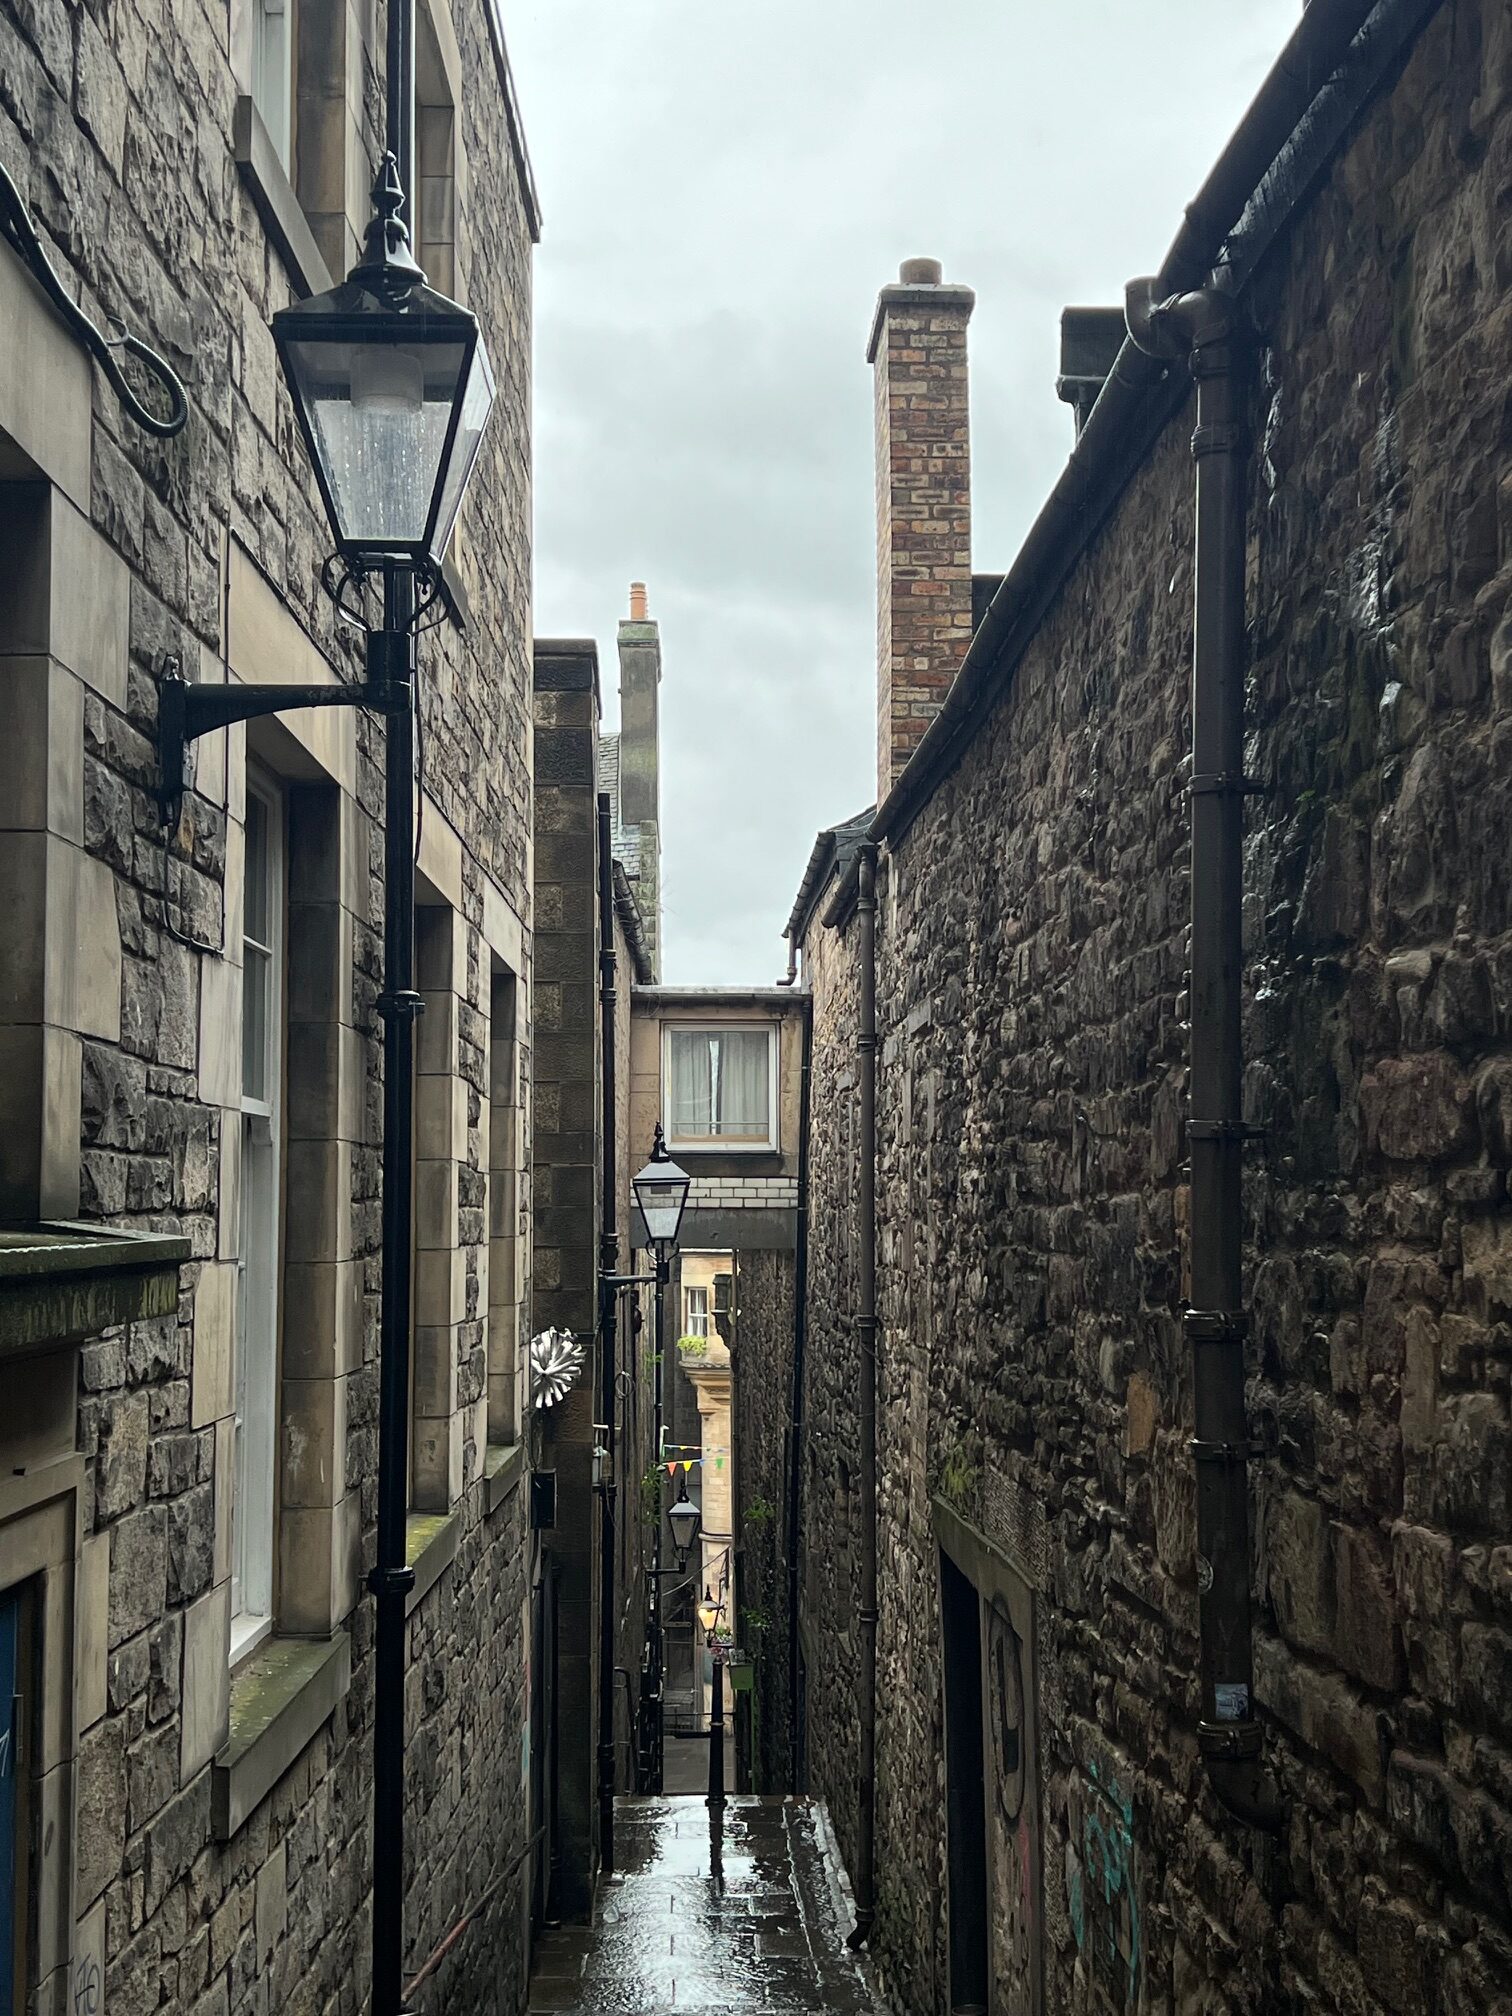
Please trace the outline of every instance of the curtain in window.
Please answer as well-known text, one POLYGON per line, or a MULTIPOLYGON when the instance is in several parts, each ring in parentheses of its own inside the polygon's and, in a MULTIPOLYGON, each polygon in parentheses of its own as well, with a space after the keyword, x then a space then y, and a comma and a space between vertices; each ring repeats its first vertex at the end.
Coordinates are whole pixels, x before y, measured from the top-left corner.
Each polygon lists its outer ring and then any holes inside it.
POLYGON ((721 1136, 738 1139, 767 1139, 769 1119, 768 1092, 768 1039, 765 1031, 731 1031, 719 1036, 720 1060, 716 1132, 721 1136))
POLYGON ((714 1052, 714 1039, 704 1032, 673 1031, 671 1046, 672 1077, 671 1120, 673 1139, 685 1139, 706 1136, 712 1132, 714 1052))

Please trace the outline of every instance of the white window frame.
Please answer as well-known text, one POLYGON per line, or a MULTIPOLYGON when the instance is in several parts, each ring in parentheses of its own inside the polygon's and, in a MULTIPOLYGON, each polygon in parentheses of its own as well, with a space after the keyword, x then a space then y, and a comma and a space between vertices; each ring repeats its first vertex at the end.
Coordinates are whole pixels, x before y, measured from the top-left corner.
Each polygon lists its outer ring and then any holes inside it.
POLYGON ((252 61, 251 96, 283 169, 292 178, 292 110, 293 100, 294 0, 251 0, 252 24, 252 61))
POLYGON ((685 1289, 686 1309, 686 1334, 706 1338, 711 1334, 709 1330, 711 1311, 709 1287, 705 1284, 691 1284, 685 1289), (694 1298, 699 1298, 703 1304, 701 1309, 696 1306, 694 1298))
POLYGON ((268 942, 262 946, 245 929, 249 908, 243 895, 243 1025, 247 1014, 248 949, 266 962, 267 1009, 264 1019, 263 1078, 266 1097, 249 1096, 244 1087, 240 1102, 240 1211, 235 1349, 232 1523, 231 1655, 233 1664, 244 1658, 273 1630, 281 1281, 282 1103, 285 1039, 284 924, 287 895, 286 806, 273 778, 248 765, 246 803, 261 805, 267 830, 268 942))
POLYGON ((778 1030, 773 1024, 759 1022, 685 1021, 664 1023, 662 1031, 662 1121, 668 1147, 674 1152, 732 1155, 772 1153, 779 1148, 778 1123, 778 1030), (673 1038, 679 1034, 698 1035, 765 1034, 768 1047, 768 1113, 767 1134, 764 1140, 735 1140, 715 1135, 685 1136, 676 1132, 673 1121, 672 1076, 673 1038))

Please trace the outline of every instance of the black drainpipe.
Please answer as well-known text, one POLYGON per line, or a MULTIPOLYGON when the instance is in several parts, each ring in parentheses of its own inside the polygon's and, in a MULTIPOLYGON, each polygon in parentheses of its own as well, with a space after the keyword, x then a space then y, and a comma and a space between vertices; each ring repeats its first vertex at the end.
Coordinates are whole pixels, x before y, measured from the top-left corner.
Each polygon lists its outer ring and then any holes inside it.
POLYGON ((857 1057, 859 1120, 859 1168, 857 1178, 857 1309, 855 1323, 859 1355, 859 1418, 861 1565, 859 1709, 860 1721, 857 1866, 854 1886, 858 1917, 848 1942, 854 1949, 870 1938, 875 1916, 876 1655, 878 1624, 877 1438, 876 1431, 877 1343, 875 1188, 876 1136, 876 844, 868 840, 859 851, 856 911, 858 926, 858 982, 857 1057))
POLYGON ((602 1124, 601 1213, 597 1408, 604 1441, 603 1472, 600 1482, 600 1597, 598 1703, 598 1782, 600 1873, 615 1873, 614 1808, 616 1776, 614 1731, 615 1519, 616 1493, 614 1475, 617 1290, 611 1283, 618 1272, 616 1096, 615 1042, 617 1009, 614 885, 610 805, 607 795, 597 799, 602 1124))
POLYGON ((1242 1109, 1242 946, 1244 749, 1247 334, 1233 298, 1209 286, 1159 300, 1154 282, 1137 282, 1129 289, 1129 327, 1140 348, 1168 359, 1187 353, 1197 386, 1194 621, 1190 819, 1191 926, 1189 1136, 1191 1180, 1190 1303, 1184 1319, 1193 1365, 1201 1707, 1198 1741, 1215 1793, 1228 1810, 1250 1826, 1275 1830, 1285 1819, 1279 1796, 1262 1760, 1262 1732, 1254 1707, 1248 1506, 1249 1436, 1245 1397, 1241 1190, 1245 1127, 1242 1109))
MULTIPOLYGON (((791 1374, 786 1547, 788 1592, 788 1787, 794 1794, 804 1790, 799 1782, 802 1745, 799 1706, 802 1485, 804 1442, 809 1214, 809 1145, 813 1026, 812 998, 804 1003, 800 1097, 796 1220, 795 1230, 793 1355, 791 1374)), ((796 939, 793 962, 796 971, 796 939)))

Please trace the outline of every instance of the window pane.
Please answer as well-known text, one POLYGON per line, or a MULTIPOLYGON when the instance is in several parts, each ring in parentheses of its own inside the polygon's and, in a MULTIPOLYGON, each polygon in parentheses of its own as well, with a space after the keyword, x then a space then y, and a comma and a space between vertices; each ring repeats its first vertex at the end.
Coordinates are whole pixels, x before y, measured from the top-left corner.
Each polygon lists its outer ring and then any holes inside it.
POLYGON ((674 1138, 694 1138, 712 1134, 714 1049, 708 1033, 673 1030, 671 1040, 671 1122, 674 1138))
POLYGON ((269 838, 267 803, 261 796, 249 791, 246 800, 244 933, 247 938, 264 947, 270 945, 269 838))
POLYGON ((268 1040, 271 983, 271 956, 266 952, 249 945, 246 949, 243 985, 243 1097, 263 1102, 269 1099, 268 1040))
POLYGON ((254 0, 252 96, 282 167, 290 169, 290 78, 292 45, 286 0, 254 0))
POLYGON ((731 1031, 720 1036, 716 1132, 725 1138, 766 1140, 769 1128, 768 1071, 769 1039, 764 1031, 731 1031))

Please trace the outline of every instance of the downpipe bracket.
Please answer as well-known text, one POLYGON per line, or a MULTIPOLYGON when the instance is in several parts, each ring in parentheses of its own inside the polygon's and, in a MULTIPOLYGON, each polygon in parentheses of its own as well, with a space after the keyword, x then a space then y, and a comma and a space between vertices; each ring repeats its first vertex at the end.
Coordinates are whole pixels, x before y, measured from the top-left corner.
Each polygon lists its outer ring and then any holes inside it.
POLYGON ((376 1566, 369 1572, 367 1583, 370 1593, 379 1599, 410 1594, 415 1585, 416 1577, 413 1567, 406 1565, 393 1567, 376 1566))
POLYGON ((1189 1340, 1216 1343, 1243 1343, 1249 1332, 1249 1317, 1244 1311, 1188 1309, 1183 1312, 1182 1320, 1184 1330, 1189 1340))
POLYGON ((1194 776, 1187 785, 1187 796, 1192 797, 1211 795, 1224 797, 1269 796, 1270 786, 1259 780, 1232 772, 1217 772, 1194 776))
POLYGON ((1242 1144, 1266 1139, 1269 1131, 1266 1127, 1240 1121, 1224 1120, 1189 1120, 1187 1124, 1188 1140, 1198 1141, 1235 1142, 1242 1144))

